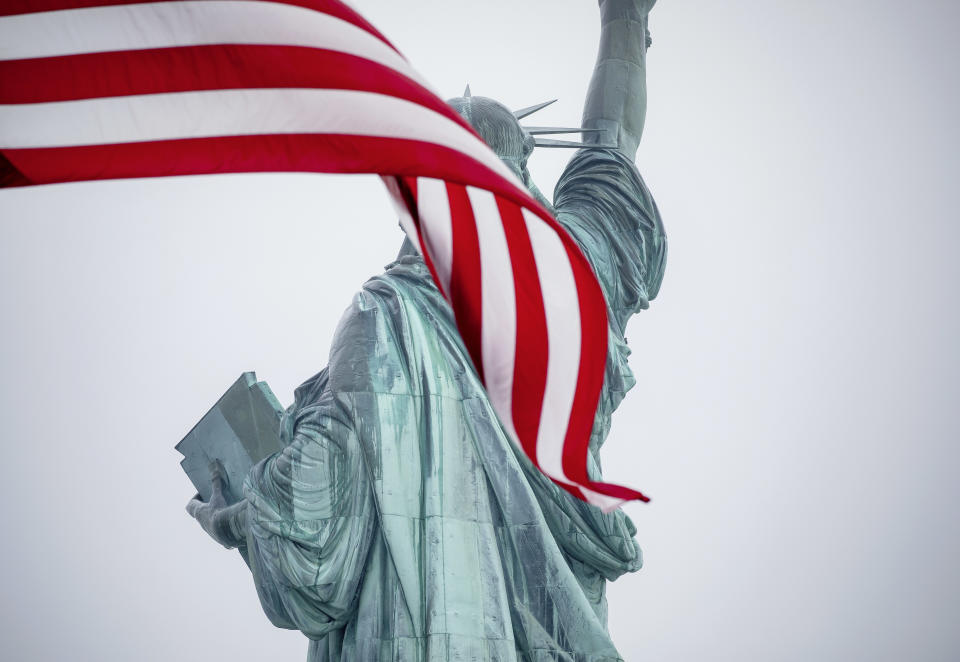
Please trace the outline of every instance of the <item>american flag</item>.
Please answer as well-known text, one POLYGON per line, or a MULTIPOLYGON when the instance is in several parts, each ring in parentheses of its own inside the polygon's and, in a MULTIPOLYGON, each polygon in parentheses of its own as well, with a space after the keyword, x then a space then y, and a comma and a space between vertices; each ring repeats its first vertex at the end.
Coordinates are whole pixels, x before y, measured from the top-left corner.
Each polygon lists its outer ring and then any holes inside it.
POLYGON ((626 500, 647 499, 634 489, 590 480, 587 471, 588 442, 604 377, 608 329, 604 296, 590 266, 572 239, 456 112, 437 96, 394 46, 357 12, 338 0, 204 0, 141 2, 132 0, 3 0, 0 15, 0 185, 11 186, 103 179, 236 172, 289 171, 380 174, 400 213, 403 226, 453 310, 464 344, 507 433, 543 473, 578 497, 609 512, 626 500))

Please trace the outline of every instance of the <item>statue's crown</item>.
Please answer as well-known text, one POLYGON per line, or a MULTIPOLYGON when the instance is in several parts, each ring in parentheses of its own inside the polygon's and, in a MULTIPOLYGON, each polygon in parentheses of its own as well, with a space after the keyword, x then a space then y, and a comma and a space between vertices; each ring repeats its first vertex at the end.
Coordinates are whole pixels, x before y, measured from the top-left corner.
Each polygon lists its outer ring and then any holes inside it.
POLYGON ((556 99, 547 101, 513 111, 494 99, 473 95, 468 84, 462 96, 448 100, 449 104, 470 123, 485 141, 504 161, 524 163, 535 147, 592 148, 610 149, 617 146, 600 142, 587 143, 578 141, 560 140, 538 137, 544 135, 574 133, 602 133, 602 129, 564 127, 526 126, 519 124, 520 120, 554 103, 556 99))

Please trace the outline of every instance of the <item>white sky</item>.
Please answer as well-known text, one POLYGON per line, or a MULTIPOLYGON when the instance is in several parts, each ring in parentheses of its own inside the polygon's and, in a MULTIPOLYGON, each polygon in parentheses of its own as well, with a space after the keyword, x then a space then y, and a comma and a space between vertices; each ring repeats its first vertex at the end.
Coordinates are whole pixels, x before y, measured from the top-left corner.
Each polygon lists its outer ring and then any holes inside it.
MULTIPOLYGON (((957 28, 960 10, 955 2, 663 0, 653 13, 647 129, 638 163, 660 206, 672 244, 661 296, 628 329, 638 385, 620 408, 604 456, 606 476, 643 489, 654 502, 628 506, 645 553, 645 569, 610 586, 611 632, 627 661, 952 661, 960 657, 960 534, 957 529, 958 354, 956 188, 959 115, 957 28)), ((361 283, 391 260, 402 238, 381 183, 374 178, 301 175, 244 175, 63 185, 0 192, 0 348, 3 463, 0 475, 0 658, 8 660, 303 660, 307 643, 299 634, 275 630, 263 616, 243 561, 213 544, 182 509, 192 492, 173 446, 242 370, 256 369, 286 404, 296 385, 323 367, 334 325, 361 283)), ((578 122, 598 36, 595 2, 566 0, 505 2, 355 0, 354 5, 387 34, 446 98, 471 89, 517 108, 559 96, 559 102, 536 117, 537 125, 578 122)), ((549 193, 569 153, 541 150, 531 162, 535 180, 549 193)))

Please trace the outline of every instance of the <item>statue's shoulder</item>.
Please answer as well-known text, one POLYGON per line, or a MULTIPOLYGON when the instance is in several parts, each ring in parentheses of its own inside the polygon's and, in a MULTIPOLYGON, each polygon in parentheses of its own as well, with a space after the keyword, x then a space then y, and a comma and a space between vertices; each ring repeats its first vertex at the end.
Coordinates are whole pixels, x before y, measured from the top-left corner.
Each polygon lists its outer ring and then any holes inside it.
POLYGON ((619 228, 632 233, 638 230, 662 236, 664 232, 663 224, 654 198, 633 161, 618 150, 604 150, 593 149, 579 151, 571 160, 562 174, 555 189, 554 204, 558 217, 565 216, 579 218, 587 222, 606 222, 606 231, 614 231, 619 228))
POLYGON ((621 328, 631 314, 646 307, 659 290, 666 259, 666 237, 661 217, 653 197, 632 160, 617 150, 582 150, 574 155, 560 179, 556 188, 554 201, 557 220, 571 234, 591 263, 600 281, 615 319, 621 328))

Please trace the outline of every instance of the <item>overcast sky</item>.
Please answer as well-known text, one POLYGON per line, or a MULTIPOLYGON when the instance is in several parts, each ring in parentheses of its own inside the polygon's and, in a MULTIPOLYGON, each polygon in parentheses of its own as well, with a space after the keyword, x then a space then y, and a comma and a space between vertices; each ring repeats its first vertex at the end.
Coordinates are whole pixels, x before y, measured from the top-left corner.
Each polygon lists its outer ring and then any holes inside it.
MULTIPOLYGON (((662 0, 652 15, 648 121, 638 163, 660 207, 671 243, 661 296, 627 330, 638 385, 619 409, 604 455, 605 476, 651 494, 652 503, 629 505, 647 561, 642 571, 610 585, 610 629, 626 660, 951 662, 960 658, 960 533, 958 529, 958 313, 958 81, 960 5, 952 1, 820 0, 662 0)), ((0 349, 3 456, 0 484, 0 659, 17 660, 304 660, 306 640, 268 624, 242 559, 212 543, 182 509, 193 492, 172 447, 243 370, 256 370, 286 405, 296 385, 323 367, 336 321, 362 282, 392 259, 403 237, 377 178, 285 174, 224 176, 59 185, 0 192, 0 349)), ((357 0, 353 3, 399 47, 444 97, 458 96, 465 85, 516 108, 559 96, 560 101, 536 117, 538 125, 578 122, 599 34, 593 1, 357 0)), ((541 189, 549 192, 570 153, 539 149, 530 166, 541 189)))

